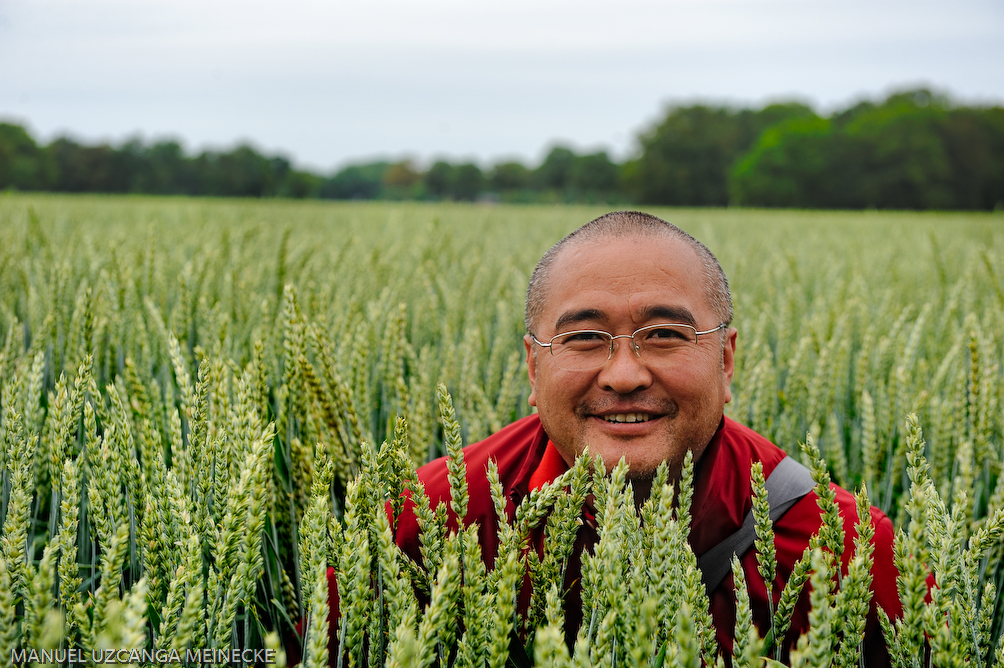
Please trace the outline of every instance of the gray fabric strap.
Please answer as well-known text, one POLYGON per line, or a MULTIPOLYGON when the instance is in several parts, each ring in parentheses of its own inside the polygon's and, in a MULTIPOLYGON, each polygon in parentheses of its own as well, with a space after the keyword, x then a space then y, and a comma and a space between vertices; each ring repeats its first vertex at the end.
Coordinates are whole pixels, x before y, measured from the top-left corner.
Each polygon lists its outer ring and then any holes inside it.
MULTIPOLYGON (((774 469, 766 481, 766 486, 771 522, 775 523, 791 506, 815 488, 809 469, 787 455, 774 469)), ((755 543, 755 524, 752 509, 746 514, 741 528, 698 558, 698 565, 702 573, 702 579, 709 594, 715 589, 731 570, 732 555, 742 555, 755 543)))

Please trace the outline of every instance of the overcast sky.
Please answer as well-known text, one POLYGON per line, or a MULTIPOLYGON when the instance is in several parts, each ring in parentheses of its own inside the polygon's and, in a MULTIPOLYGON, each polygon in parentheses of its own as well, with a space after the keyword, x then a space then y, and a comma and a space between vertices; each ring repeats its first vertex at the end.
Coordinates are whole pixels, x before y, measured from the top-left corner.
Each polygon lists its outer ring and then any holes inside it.
POLYGON ((1004 2, 1000 0, 836 0, 508 0, 504 3, 472 0, 284 0, 0 0, 0 118, 25 123, 42 142, 65 132, 83 141, 121 141, 136 134, 148 140, 175 136, 191 151, 249 140, 266 152, 287 154, 296 164, 326 171, 357 159, 410 156, 425 164, 435 156, 476 160, 486 166, 506 156, 536 163, 555 141, 581 150, 607 150, 620 159, 632 152, 638 132, 652 124, 670 103, 700 100, 755 105, 778 99, 802 99, 825 111, 864 97, 876 99, 894 89, 927 84, 966 102, 1004 103, 1004 2))

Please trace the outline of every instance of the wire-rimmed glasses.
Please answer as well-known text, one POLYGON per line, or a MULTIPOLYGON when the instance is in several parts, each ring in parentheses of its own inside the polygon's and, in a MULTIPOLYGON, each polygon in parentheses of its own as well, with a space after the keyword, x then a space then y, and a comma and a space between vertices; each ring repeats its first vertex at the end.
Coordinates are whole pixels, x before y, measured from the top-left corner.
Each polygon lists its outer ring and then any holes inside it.
POLYGON ((603 330, 578 330, 560 333, 544 344, 531 334, 532 339, 537 345, 548 348, 558 367, 570 371, 585 371, 599 369, 610 359, 614 351, 614 340, 622 338, 630 339, 635 355, 649 363, 657 364, 667 362, 676 354, 697 344, 700 336, 710 334, 727 327, 726 322, 706 331, 699 331, 691 325, 672 323, 650 325, 640 328, 630 335, 613 335, 603 330))

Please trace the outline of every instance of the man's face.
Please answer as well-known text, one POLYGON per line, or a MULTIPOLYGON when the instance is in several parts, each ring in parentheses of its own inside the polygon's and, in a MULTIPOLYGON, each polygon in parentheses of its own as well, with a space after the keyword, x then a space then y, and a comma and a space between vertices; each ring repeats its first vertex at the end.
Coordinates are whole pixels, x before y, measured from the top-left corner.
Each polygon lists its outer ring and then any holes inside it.
MULTIPOLYGON (((547 434, 569 464, 587 445, 591 455, 600 455, 609 469, 623 456, 629 464, 632 479, 648 479, 662 460, 669 461, 671 474, 678 476, 686 450, 692 450, 698 459, 718 427, 725 403, 731 401, 730 384, 733 372, 736 330, 700 335, 696 344, 676 353, 668 363, 653 364, 635 354, 629 339, 616 339, 614 353, 602 368, 589 371, 570 371, 559 368, 548 349, 536 345, 528 335, 525 339, 529 379, 532 387, 529 403, 536 407, 547 434), (616 421, 629 414, 643 414, 644 422, 616 421)), ((658 236, 631 236, 578 243, 564 249, 552 264, 542 313, 534 325, 536 339, 545 343, 558 333, 584 329, 604 330, 614 335, 630 334, 644 326, 669 322, 693 325, 699 332, 721 325, 708 302, 702 266, 694 250, 679 240, 658 236)))

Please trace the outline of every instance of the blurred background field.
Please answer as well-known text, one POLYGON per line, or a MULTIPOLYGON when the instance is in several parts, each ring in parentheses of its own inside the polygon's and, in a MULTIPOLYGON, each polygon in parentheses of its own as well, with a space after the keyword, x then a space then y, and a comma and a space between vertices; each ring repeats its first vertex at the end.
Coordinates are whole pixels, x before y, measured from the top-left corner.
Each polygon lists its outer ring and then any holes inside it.
MULTIPOLYGON (((291 285, 304 321, 318 326, 331 341, 335 362, 346 371, 366 357, 364 426, 367 434, 382 439, 388 418, 398 409, 391 372, 413 385, 424 374, 427 394, 440 379, 459 397, 465 433, 481 438, 487 428, 526 414, 522 312, 525 287, 535 261, 561 236, 609 209, 597 207, 298 202, 86 196, 8 196, 0 198, 4 243, 0 331, 5 332, 9 366, 30 351, 45 350, 47 387, 81 358, 81 309, 91 309, 93 363, 100 388, 122 373, 125 358, 162 385, 171 385, 164 335, 176 335, 194 374, 200 355, 221 356, 241 366, 251 358, 254 341, 262 340, 272 366, 271 387, 282 367, 282 303, 284 286, 291 285), (496 400, 504 378, 507 404, 484 411, 486 399, 496 400), (387 368, 388 345, 399 358, 387 368)), ((740 335, 733 415, 757 421, 805 407, 810 389, 825 383, 812 416, 803 416, 780 441, 788 446, 817 419, 824 428, 833 412, 848 449, 854 450, 861 395, 873 383, 900 382, 902 407, 930 407, 965 365, 969 334, 977 334, 993 361, 999 357, 1004 274, 1004 231, 1000 214, 826 212, 725 209, 649 209, 693 234, 717 254, 730 279, 740 335), (760 387, 765 362, 777 391, 760 387)))
MULTIPOLYGON (((0 615, 17 621, 2 638, 6 648, 49 636, 80 644, 129 642, 128 623, 110 625, 102 618, 133 619, 135 634, 222 647, 232 639, 261 644, 272 629, 287 632, 306 609, 297 533, 322 458, 333 462, 330 498, 336 518, 341 516, 347 483, 361 470, 365 446, 393 438, 396 418, 408 420, 411 465, 445 453, 435 385, 443 381, 452 395, 465 444, 476 441, 528 412, 523 343, 523 294, 535 261, 560 237, 608 209, 583 206, 522 206, 433 203, 348 203, 91 196, 26 195, 0 194, 0 342, 3 556, 8 571, 0 574, 0 615), (137 603, 128 597, 142 577, 147 590, 137 603), (140 623, 121 610, 142 611, 140 623)), ((850 489, 865 484, 872 500, 902 526, 906 519, 906 413, 916 412, 927 437, 926 451, 936 488, 947 498, 966 490, 960 511, 971 530, 1003 504, 1004 218, 999 214, 777 211, 734 209, 650 209, 703 241, 720 259, 732 285, 739 338, 731 414, 799 457, 798 443, 812 432, 835 480, 850 489)), ((980 576, 1001 585, 999 557, 986 565, 980 576)), ((986 600, 998 629, 1002 603, 986 600)))

